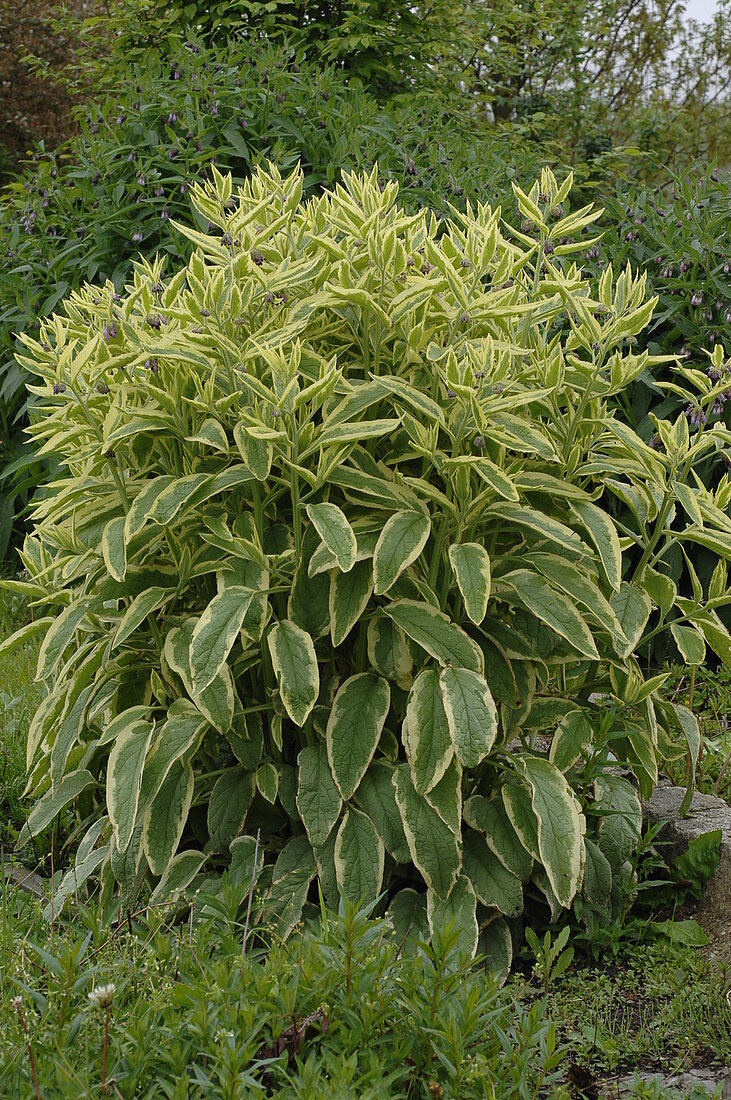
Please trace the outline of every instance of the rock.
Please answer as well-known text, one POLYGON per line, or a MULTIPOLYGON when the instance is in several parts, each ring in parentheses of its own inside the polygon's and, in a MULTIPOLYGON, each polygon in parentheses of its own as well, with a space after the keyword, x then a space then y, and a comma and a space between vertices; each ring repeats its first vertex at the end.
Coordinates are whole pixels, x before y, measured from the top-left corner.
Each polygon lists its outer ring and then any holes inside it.
POLYGON ((11 885, 24 890, 39 898, 44 895, 43 880, 36 873, 19 864, 6 859, 0 863, 1 873, 11 885))
POLYGON ((709 1097, 720 1096, 721 1100, 731 1100, 731 1078, 720 1068, 714 1069, 693 1069, 675 1074, 665 1075, 656 1073, 640 1072, 620 1078, 616 1083, 616 1091, 613 1095, 621 1098, 637 1095, 633 1088, 638 1079, 646 1084, 659 1086, 664 1092, 674 1090, 674 1094, 688 1095, 693 1091, 703 1089, 709 1097))
POLYGON ((688 817, 680 818, 678 812, 685 793, 685 788, 675 786, 662 779, 644 807, 647 819, 652 824, 662 822, 666 826, 660 838, 669 843, 669 855, 676 855, 684 851, 692 840, 710 831, 722 830, 720 860, 716 872, 707 885, 693 915, 708 934, 714 948, 731 958, 731 806, 722 799, 696 792, 693 797, 688 817))

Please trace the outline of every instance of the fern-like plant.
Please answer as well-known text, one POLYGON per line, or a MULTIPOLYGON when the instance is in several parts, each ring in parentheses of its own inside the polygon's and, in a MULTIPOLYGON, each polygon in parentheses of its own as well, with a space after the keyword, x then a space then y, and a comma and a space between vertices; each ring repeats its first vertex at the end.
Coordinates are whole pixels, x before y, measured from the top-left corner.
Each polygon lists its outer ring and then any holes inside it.
MULTIPOLYGON (((632 887, 627 856, 640 833, 637 788, 606 765, 628 761, 642 790, 652 787, 663 746, 685 738, 694 764, 699 732, 690 712, 659 700, 660 677, 645 678, 637 656, 644 639, 671 624, 686 659, 700 661, 706 641, 727 661, 731 642, 714 609, 728 601, 723 561, 708 594, 699 590, 688 552, 699 544, 725 560, 731 548, 726 478, 714 497, 692 480, 692 466, 708 449, 728 446, 721 427, 690 433, 687 418, 658 425, 660 449, 650 449, 606 407, 652 360, 630 344, 652 315, 643 277, 606 270, 596 288, 570 260, 596 211, 565 212, 572 180, 559 185, 548 170, 518 202, 535 235, 502 226, 500 210, 481 205, 445 224, 398 208, 396 187, 364 174, 303 205, 301 176, 259 170, 236 195, 227 176, 193 192, 196 209, 211 223, 208 234, 180 226, 196 248, 189 264, 165 280, 161 263, 140 262, 125 295, 92 286, 68 298, 65 315, 45 322, 21 363, 38 377, 43 414, 31 428, 36 444, 65 468, 40 502, 22 556, 31 579, 16 585, 52 613, 27 628, 44 632, 37 674, 49 690, 33 721, 28 744, 29 790, 39 799, 24 830, 26 838, 72 808, 82 839, 54 906, 98 872, 110 906, 152 888, 153 901, 174 897, 216 869, 251 877, 282 935, 298 921, 316 876, 328 901, 384 898, 396 924, 407 928, 456 922, 464 946, 509 967, 512 949, 507 920, 522 912, 526 890, 544 895, 555 915, 574 902, 605 912, 632 887), (616 499, 627 505, 637 524, 619 527, 611 515, 616 499), (692 585, 678 596, 684 559, 692 585)), ((700 406, 715 396, 704 374, 698 381, 700 406)))

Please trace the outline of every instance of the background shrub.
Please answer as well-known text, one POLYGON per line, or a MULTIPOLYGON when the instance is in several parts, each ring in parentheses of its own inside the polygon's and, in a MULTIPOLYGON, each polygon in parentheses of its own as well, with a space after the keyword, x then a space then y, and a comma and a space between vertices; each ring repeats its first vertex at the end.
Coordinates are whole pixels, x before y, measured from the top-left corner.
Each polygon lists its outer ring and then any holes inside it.
MULTIPOLYGON (((21 555, 31 579, 4 585, 61 614, 29 624, 4 649, 42 631, 38 674, 49 690, 32 723, 27 752, 36 804, 23 837, 41 831, 66 805, 75 808, 83 840, 53 902, 57 913, 70 893, 100 871, 107 905, 117 907, 154 885, 153 900, 175 898, 205 872, 243 867, 279 936, 296 924, 316 876, 329 903, 387 895, 396 926, 428 929, 454 921, 464 950, 483 949, 499 969, 509 967, 512 950, 508 924, 530 899, 604 920, 632 894, 641 815, 637 790, 605 766, 625 760, 645 793, 657 779, 658 759, 681 746, 693 775, 700 737, 693 713, 658 697, 664 677, 644 676, 637 656, 668 628, 688 664, 703 663, 706 643, 728 662, 731 640, 716 612, 727 603, 729 479, 711 495, 692 473, 710 451, 728 449, 719 426, 657 421, 661 447, 650 449, 607 406, 653 360, 628 346, 653 315, 643 277, 606 270, 597 288, 566 260, 587 247, 578 236, 598 215, 589 208, 569 213, 570 177, 560 187, 549 171, 516 201, 538 238, 501 224, 499 212, 485 205, 440 227, 433 214, 402 212, 393 186, 362 175, 302 207, 303 177, 284 179, 272 168, 233 192, 230 176, 191 191, 207 230, 183 229, 196 250, 168 282, 160 264, 139 263, 123 297, 109 283, 70 296, 64 317, 42 323, 39 341, 23 337, 45 415, 31 429, 41 452, 53 453, 62 471, 35 508, 36 526, 21 555), (689 557, 699 544, 720 560, 704 589, 689 557), (614 524, 611 501, 627 505, 631 520, 614 524), (550 752, 534 739, 551 733, 550 752)), ((684 382, 702 412, 715 400, 721 386, 686 369, 684 382)))
POLYGON ((188 190, 192 182, 206 175, 211 159, 231 170, 240 181, 263 159, 272 158, 285 172, 302 163, 307 194, 338 180, 343 170, 380 161, 382 175, 403 181, 405 203, 415 210, 425 205, 442 212, 450 204, 495 197, 516 171, 534 173, 537 161, 517 140, 489 135, 479 118, 465 118, 465 98, 412 97, 382 110, 375 99, 337 70, 295 60, 292 51, 242 43, 213 49, 192 38, 185 47, 177 39, 166 49, 146 50, 130 73, 117 72, 111 88, 79 115, 81 137, 61 153, 42 157, 21 180, 4 190, 0 213, 0 558, 8 549, 16 516, 48 471, 24 440, 27 378, 14 359, 15 333, 34 331, 40 318, 48 316, 69 292, 87 280, 103 282, 110 277, 120 290, 136 256, 161 252, 177 262, 189 255, 188 242, 170 229, 170 220, 190 217, 188 190))
MULTIPOLYGON (((671 175, 663 187, 634 186, 602 199, 606 210, 599 226, 604 230, 602 239, 587 252, 586 261, 596 278, 609 262, 621 269, 628 261, 635 269, 647 271, 650 286, 660 300, 651 323, 640 340, 652 353, 674 352, 693 368, 714 374, 705 351, 720 343, 728 347, 731 322, 731 252, 728 229, 731 206, 731 185, 727 176, 710 166, 696 165, 692 169, 671 175)), ((651 376, 639 379, 625 412, 646 440, 655 432, 648 411, 662 416, 682 405, 682 395, 668 394, 663 402, 651 376)), ((729 410, 723 393, 712 416, 730 425, 729 410)), ((673 369, 667 366, 657 371, 657 378, 669 378, 673 369)))

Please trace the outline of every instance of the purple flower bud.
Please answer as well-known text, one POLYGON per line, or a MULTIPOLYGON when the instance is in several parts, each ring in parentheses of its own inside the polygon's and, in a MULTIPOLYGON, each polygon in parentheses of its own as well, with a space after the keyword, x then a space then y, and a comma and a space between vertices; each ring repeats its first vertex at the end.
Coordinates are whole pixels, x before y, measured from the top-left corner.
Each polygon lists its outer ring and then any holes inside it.
POLYGON ((62 394, 66 392, 66 385, 62 382, 56 382, 53 387, 53 391, 54 395, 62 394))
POLYGON ((481 435, 477 435, 474 439, 473 444, 475 448, 479 449, 483 449, 485 446, 485 438, 481 435))
POLYGON ((651 449, 656 450, 661 450, 661 440, 658 434, 654 434, 649 441, 648 445, 651 449))
POLYGON ((171 125, 176 122, 177 122, 178 118, 177 114, 172 110, 167 117, 167 125, 171 125))
POLYGON ((115 451, 112 449, 110 449, 103 453, 105 454, 102 456, 108 459, 114 459, 115 457, 115 451))
POLYGON ((112 339, 116 338, 117 332, 117 324, 113 321, 109 321, 104 324, 102 333, 105 343, 109 343, 112 339))
POLYGON ((690 265, 684 258, 680 263, 679 268, 680 266, 680 272, 683 274, 689 270, 690 265))
POLYGON ((138 185, 142 187, 146 182, 146 177, 141 173, 136 176, 138 185))
POLYGON ((448 388, 446 392, 448 397, 452 398, 456 396, 456 392, 448 388))
POLYGON ((142 231, 138 230, 133 233, 131 238, 133 242, 138 243, 142 242, 144 235, 142 231))
POLYGON ((254 263, 258 266, 262 266, 264 259, 263 253, 257 249, 252 249, 250 253, 251 258, 254 263))
POLYGON ((700 306, 703 302, 703 298, 702 293, 697 292, 692 295, 691 302, 691 306, 696 307, 700 306))
POLYGON ((170 213, 167 209, 163 209, 160 216, 163 221, 167 221, 170 217, 170 213))
POLYGON ((164 187, 158 185, 153 192, 156 197, 161 197, 165 195, 164 187))

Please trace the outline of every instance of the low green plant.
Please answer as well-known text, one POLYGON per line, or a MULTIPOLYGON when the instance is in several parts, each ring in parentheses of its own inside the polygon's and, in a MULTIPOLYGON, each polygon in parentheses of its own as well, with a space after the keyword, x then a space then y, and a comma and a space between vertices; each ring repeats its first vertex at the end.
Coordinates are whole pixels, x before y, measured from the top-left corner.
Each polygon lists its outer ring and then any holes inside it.
MULTIPOLYGON (((697 788, 703 793, 728 798, 731 790, 731 668, 722 665, 714 669, 701 666, 686 667, 676 665, 669 668, 670 675, 666 686, 667 696, 681 702, 696 713, 702 737, 697 776, 697 788)), ((667 770, 671 778, 678 784, 684 784, 686 768, 683 761, 669 761, 667 770)))
MULTIPOLYGON (((431 213, 406 214, 376 175, 349 175, 338 189, 302 205, 302 174, 283 179, 273 167, 234 193, 230 176, 193 189, 193 202, 211 231, 179 227, 196 248, 190 262, 166 280, 161 262, 139 264, 123 298, 111 284, 82 290, 26 344, 22 365, 41 379, 33 389, 44 410, 31 435, 64 471, 35 508, 35 527, 21 554, 30 579, 4 584, 48 611, 4 648, 42 632, 38 677, 48 691, 31 724, 27 754, 35 805, 21 839, 28 840, 68 807, 78 819, 79 852, 54 897, 56 913, 70 893, 101 874, 105 906, 117 910, 151 887, 153 900, 174 899, 232 863, 248 872, 283 937, 298 920, 316 877, 329 904, 383 897, 398 927, 436 930, 455 921, 465 952, 481 951, 505 971, 513 953, 507 921, 537 896, 556 919, 580 894, 583 911, 610 915, 630 889, 642 815, 637 788, 609 767, 626 761, 643 792, 650 792, 665 748, 681 742, 694 770, 700 737, 693 713, 661 698, 664 675, 644 677, 638 655, 668 627, 692 663, 707 643, 727 661, 731 642, 715 610, 727 604, 729 478, 712 494, 693 479, 693 467, 728 441, 721 428, 657 421, 663 449, 651 450, 606 405, 653 361, 627 345, 653 314, 643 276, 606 271, 597 288, 570 261, 596 211, 566 212, 571 184, 547 172, 516 200, 539 237, 501 226, 501 211, 482 204, 440 226, 431 213), (708 591, 701 588, 690 557, 698 543, 720 557, 708 591), (610 509, 616 499, 629 505, 634 522, 617 525, 610 509), (679 560, 692 595, 682 595, 669 569, 679 560)), ((686 368, 672 385, 698 385, 700 404, 715 400, 714 384, 686 368)))
POLYGON ((570 933, 569 925, 565 925, 554 941, 550 931, 546 930, 542 942, 532 928, 526 928, 525 933, 526 939, 535 959, 534 970, 539 977, 545 993, 548 994, 551 985, 566 972, 573 961, 575 948, 571 945, 567 946, 570 933))
POLYGON ((456 1096, 503 1100, 565 1094, 557 1085, 563 1053, 542 1005, 524 1007, 479 968, 460 957, 455 934, 446 931, 431 946, 403 941, 386 922, 346 905, 339 915, 323 913, 287 944, 241 952, 240 932, 216 916, 173 928, 157 914, 130 916, 111 932, 97 909, 82 908, 73 921, 48 929, 35 902, 4 892, 0 910, 0 1086, 5 1096, 33 1096, 31 1055, 42 1096, 93 1096, 105 1091, 123 1098, 272 1096, 295 1098, 356 1096, 368 1098, 456 1096))
POLYGON ((593 1071, 597 1078, 619 1070, 651 1068, 669 1073, 697 1065, 717 1065, 720 1077, 731 1056, 731 1032, 727 1002, 731 981, 728 965, 693 948, 666 939, 626 946, 610 967, 601 959, 586 967, 575 966, 551 990, 550 1009, 560 1037, 570 1048, 572 1061, 593 1071))

